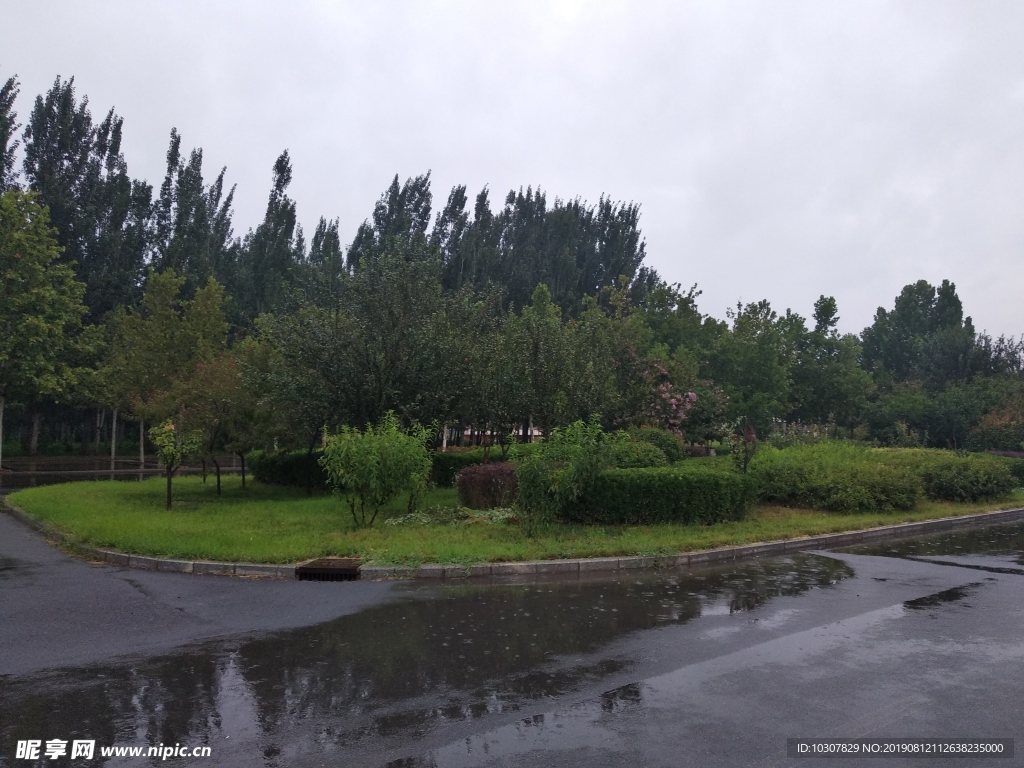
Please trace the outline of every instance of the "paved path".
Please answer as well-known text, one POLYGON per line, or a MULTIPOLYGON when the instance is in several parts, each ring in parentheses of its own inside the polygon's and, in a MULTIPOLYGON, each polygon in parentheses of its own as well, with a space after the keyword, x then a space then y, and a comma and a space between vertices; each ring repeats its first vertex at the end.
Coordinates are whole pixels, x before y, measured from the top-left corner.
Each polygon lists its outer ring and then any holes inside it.
POLYGON ((0 515, 0 675, 21 674, 47 668, 90 663, 129 653, 154 653, 197 640, 246 632, 276 630, 314 624, 357 611, 386 599, 393 585, 386 583, 352 583, 340 591, 336 584, 155 573, 87 563, 68 556, 41 540, 37 534, 5 513, 0 515))
MULTIPOLYGON (((259 581, 132 571, 78 562, 54 551, 14 520, 0 514, 0 675, 0 766, 13 765, 14 742, 31 738, 96 738, 100 744, 149 746, 161 743, 205 744, 215 750, 212 760, 178 760, 176 765, 265 766, 374 765, 431 768, 549 766, 609 767, 914 765, 1024 765, 1024 575, 1012 572, 1024 557, 1024 525, 1014 535, 956 532, 949 547, 906 550, 919 559, 863 554, 826 553, 754 560, 705 570, 650 571, 500 584, 420 585, 259 581), (910 737, 1015 738, 1015 760, 792 760, 786 757, 786 737, 910 737), (963 552, 968 535, 981 545, 963 552)), ((904 543, 886 543, 877 551, 897 555, 904 543)))

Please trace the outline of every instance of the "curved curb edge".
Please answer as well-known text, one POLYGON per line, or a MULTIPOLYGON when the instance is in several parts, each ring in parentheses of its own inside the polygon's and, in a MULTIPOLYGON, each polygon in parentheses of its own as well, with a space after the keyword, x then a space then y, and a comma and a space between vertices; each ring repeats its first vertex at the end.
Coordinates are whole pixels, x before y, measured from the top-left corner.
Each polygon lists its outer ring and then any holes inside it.
MULTIPOLYGON (((361 580, 419 579, 458 579, 470 577, 532 576, 537 574, 602 572, 633 569, 702 566, 757 557, 838 547, 887 539, 900 538, 957 529, 1024 520, 1024 507, 955 517, 899 524, 861 530, 661 556, 630 556, 488 563, 467 566, 425 564, 415 567, 362 565, 359 569, 361 580)), ((38 532, 45 538, 86 559, 135 569, 194 574, 296 579, 295 565, 167 559, 124 553, 77 543, 61 532, 35 519, 0 496, 0 509, 38 532)))

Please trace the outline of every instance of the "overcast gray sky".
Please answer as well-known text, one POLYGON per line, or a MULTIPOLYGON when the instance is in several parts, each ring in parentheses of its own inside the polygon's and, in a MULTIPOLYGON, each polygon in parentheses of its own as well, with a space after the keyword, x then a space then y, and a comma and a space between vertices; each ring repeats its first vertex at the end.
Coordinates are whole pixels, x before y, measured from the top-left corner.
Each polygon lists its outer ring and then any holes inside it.
POLYGON ((487 183, 497 204, 510 188, 540 184, 551 197, 639 201, 650 262, 669 281, 700 285, 700 309, 721 318, 727 306, 767 297, 775 308, 809 316, 820 293, 837 296, 843 330, 859 332, 908 281, 952 279, 979 329, 1010 334, 1024 333, 1020 301, 1024 281, 1024 5, 1019 2, 839 2, 441 2, 61 2, 1 0, 0 78, 17 72, 23 87, 17 108, 24 123, 35 95, 72 74, 97 118, 113 105, 125 120, 125 153, 131 173, 159 186, 170 128, 178 127, 186 147, 203 146, 207 178, 226 164, 228 183, 236 183, 236 235, 261 221, 274 160, 284 147, 293 155, 293 195, 307 233, 321 216, 338 217, 349 240, 391 178, 433 171, 435 211, 455 183, 466 183, 472 195, 487 183))

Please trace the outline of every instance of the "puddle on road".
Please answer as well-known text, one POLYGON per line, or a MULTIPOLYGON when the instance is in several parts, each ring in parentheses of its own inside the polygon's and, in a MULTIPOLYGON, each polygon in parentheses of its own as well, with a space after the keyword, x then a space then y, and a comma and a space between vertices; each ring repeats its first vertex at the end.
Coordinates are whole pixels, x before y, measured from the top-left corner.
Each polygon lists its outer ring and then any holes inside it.
MULTIPOLYGON (((634 633, 689 622, 704 616, 751 611, 779 596, 794 596, 854 576, 851 567, 841 561, 804 554, 702 571, 651 571, 635 575, 519 585, 470 583, 442 588, 411 585, 401 599, 312 627, 245 640, 208 643, 165 656, 17 678, 0 678, 0 766, 19 738, 95 738, 98 744, 201 744, 246 739, 252 764, 315 747, 328 751, 377 739, 420 737, 436 724, 519 710, 532 702, 572 692, 630 669, 631 660, 614 655, 609 645, 634 633)), ((630 697, 624 691, 606 705, 614 708, 630 697)))
POLYGON ((909 610, 925 610, 942 606, 946 604, 962 602, 977 589, 982 586, 981 581, 945 590, 922 597, 904 602, 903 607, 909 610))
POLYGON ((929 536, 881 543, 858 545, 841 549, 837 551, 853 554, 936 560, 940 560, 948 563, 997 572, 1019 573, 1024 565, 1024 522, 959 530, 929 536))

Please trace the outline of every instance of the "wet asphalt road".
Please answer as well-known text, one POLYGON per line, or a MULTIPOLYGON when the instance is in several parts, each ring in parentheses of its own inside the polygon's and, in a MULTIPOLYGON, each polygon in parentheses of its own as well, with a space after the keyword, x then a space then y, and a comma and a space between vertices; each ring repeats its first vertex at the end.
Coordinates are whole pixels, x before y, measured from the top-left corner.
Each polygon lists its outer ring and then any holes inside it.
MULTIPOLYGON (((168 760, 176 765, 271 766, 545 766, 1024 765, 1024 525, 1006 526, 849 551, 766 559, 706 570, 642 572, 584 579, 427 586, 412 584, 262 582, 121 570, 72 561, 43 544, 18 523, 0 514, 0 766, 31 765, 13 758, 18 738, 95 738, 100 745, 209 744, 213 758, 168 760), (1014 759, 794 760, 786 757, 786 737, 1013 737, 1020 756, 1014 759)), ((107 765, 140 765, 148 761, 123 759, 107 765)))

